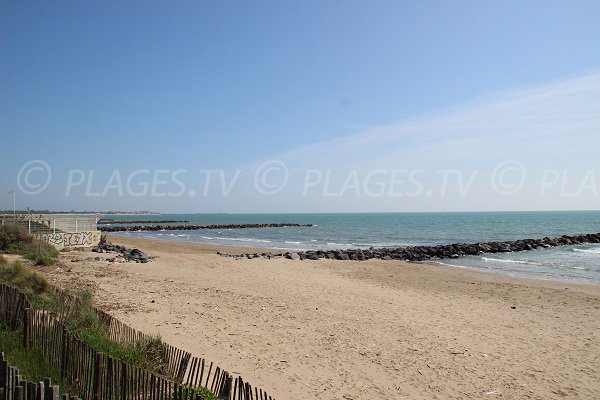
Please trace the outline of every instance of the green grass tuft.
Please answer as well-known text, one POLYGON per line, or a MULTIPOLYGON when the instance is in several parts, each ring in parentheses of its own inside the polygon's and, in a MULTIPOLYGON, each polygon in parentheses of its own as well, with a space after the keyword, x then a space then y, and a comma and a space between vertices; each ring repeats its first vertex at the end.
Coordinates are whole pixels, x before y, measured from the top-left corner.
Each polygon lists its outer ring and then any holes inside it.
POLYGON ((49 285, 45 277, 38 273, 30 270, 19 261, 14 261, 11 263, 0 264, 0 281, 16 287, 27 293, 30 293, 36 295, 42 295, 48 291, 49 285))
POLYGON ((28 248, 24 255, 24 257, 32 261, 34 261, 36 265, 49 266, 54 265, 58 258, 59 254, 57 250, 52 246, 46 243, 38 242, 38 246, 32 246, 28 248))
POLYGON ((55 304, 58 304, 58 298, 54 290, 50 290, 50 286, 46 278, 42 275, 29 269, 21 262, 17 260, 12 262, 0 263, 0 282, 17 288, 22 291, 36 308, 53 308, 55 304))
MULTIPOLYGON (((183 391, 183 396, 181 397, 185 400, 195 400, 198 396, 205 400, 219 400, 219 398, 208 389, 201 387, 195 387, 188 385, 184 385, 180 387, 183 391)), ((173 394, 173 400, 179 399, 178 394, 173 394)))
POLYGON ((133 344, 132 349, 133 353, 136 354, 143 355, 141 365, 144 369, 155 371, 162 374, 167 363, 167 358, 163 344, 160 336, 156 335, 143 339, 137 341, 133 344))
POLYGON ((30 260, 34 261, 38 265, 43 265, 47 266, 55 264, 59 255, 58 251, 50 244, 41 242, 28 234, 27 230, 20 226, 8 225, 0 226, 0 253, 11 254, 19 254, 30 260))

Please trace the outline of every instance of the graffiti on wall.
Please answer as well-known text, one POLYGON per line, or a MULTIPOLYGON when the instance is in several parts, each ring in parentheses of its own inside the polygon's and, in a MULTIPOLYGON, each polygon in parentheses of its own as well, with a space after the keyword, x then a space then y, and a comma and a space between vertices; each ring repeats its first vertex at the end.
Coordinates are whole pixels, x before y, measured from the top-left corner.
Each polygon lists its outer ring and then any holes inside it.
POLYGON ((66 247, 89 247, 97 245, 100 240, 100 231, 82 231, 84 232, 68 233, 42 233, 40 236, 41 241, 51 244, 59 250, 66 247))

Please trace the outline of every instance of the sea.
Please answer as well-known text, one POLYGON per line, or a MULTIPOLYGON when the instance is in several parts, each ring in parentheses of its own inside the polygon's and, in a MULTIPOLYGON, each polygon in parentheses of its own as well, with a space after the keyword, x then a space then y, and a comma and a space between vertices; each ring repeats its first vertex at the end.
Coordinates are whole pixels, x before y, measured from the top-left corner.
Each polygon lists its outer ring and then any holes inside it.
MULTIPOLYGON (((155 231, 121 232, 115 234, 127 237, 146 238, 210 244, 294 250, 394 247, 417 245, 430 245, 531 239, 600 232, 600 211, 545 211, 541 212, 452 212, 418 213, 301 213, 279 214, 172 214, 150 215, 104 215, 105 218, 128 220, 168 220, 187 221, 191 224, 248 224, 281 223, 314 224, 310 227, 302 227, 198 230, 190 231, 155 231)), ((509 253, 488 254, 435 261, 448 267, 467 268, 523 277, 593 284, 600 284, 600 244, 587 244, 509 253)))

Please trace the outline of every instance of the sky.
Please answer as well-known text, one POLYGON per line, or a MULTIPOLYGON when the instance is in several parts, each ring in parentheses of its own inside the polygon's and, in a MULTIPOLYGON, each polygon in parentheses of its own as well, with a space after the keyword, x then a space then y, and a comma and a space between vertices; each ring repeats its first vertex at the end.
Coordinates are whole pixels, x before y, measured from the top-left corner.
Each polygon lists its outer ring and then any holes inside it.
POLYGON ((600 44, 600 4, 596 1, 346 1, 246 2, 212 1, 32 2, 1 0, 0 13, 0 209, 13 209, 13 194, 18 209, 85 210, 148 210, 160 212, 363 212, 599 209, 600 201, 600 44))

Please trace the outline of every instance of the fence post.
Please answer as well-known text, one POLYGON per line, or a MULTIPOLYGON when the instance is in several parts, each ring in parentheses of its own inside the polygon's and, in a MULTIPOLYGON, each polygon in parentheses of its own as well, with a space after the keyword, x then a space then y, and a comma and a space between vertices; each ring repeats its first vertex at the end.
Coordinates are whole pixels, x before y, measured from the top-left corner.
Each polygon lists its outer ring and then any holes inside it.
POLYGON ((43 381, 44 385, 43 386, 44 398, 47 400, 51 400, 52 398, 52 394, 51 389, 52 383, 50 378, 45 378, 43 381))
POLYGON ((45 385, 44 381, 40 381, 37 386, 36 399, 37 400, 45 400, 45 393, 46 395, 45 389, 45 385))
POLYGON ((24 349, 28 349, 29 345, 29 308, 24 308, 23 315, 23 343, 24 349))
POLYGON ((16 386, 14 392, 14 400, 23 400, 24 398, 24 390, 23 386, 16 386))
POLYGON ((59 391, 59 386, 55 385, 53 385, 50 390, 50 399, 47 400, 59 400, 60 396, 59 391))
POLYGON ((219 394, 221 397, 229 399, 231 396, 233 378, 227 374, 220 394, 219 394))
POLYGON ((78 230, 78 218, 75 218, 75 231, 77 234, 78 230))
POLYGON ((126 398, 127 390, 127 371, 126 364, 121 361, 120 363, 121 365, 121 371, 120 392, 120 399, 124 399, 126 398))
POLYGON ((93 375, 94 373, 93 388, 93 400, 101 400, 101 381, 103 365, 103 360, 101 352, 96 352, 94 362, 94 368, 93 375))
POLYGON ((8 366, 8 362, 4 357, 4 353, 0 353, 0 388, 7 388, 8 366))
POLYGON ((31 216, 28 221, 28 233, 31 234, 31 216))
POLYGON ((68 333, 66 328, 63 324, 62 329, 62 338, 61 357, 60 376, 63 381, 66 375, 68 356, 67 346, 68 344, 68 333))
POLYGON ((57 233, 56 232, 56 218, 54 218, 53 221, 53 234, 57 233))

